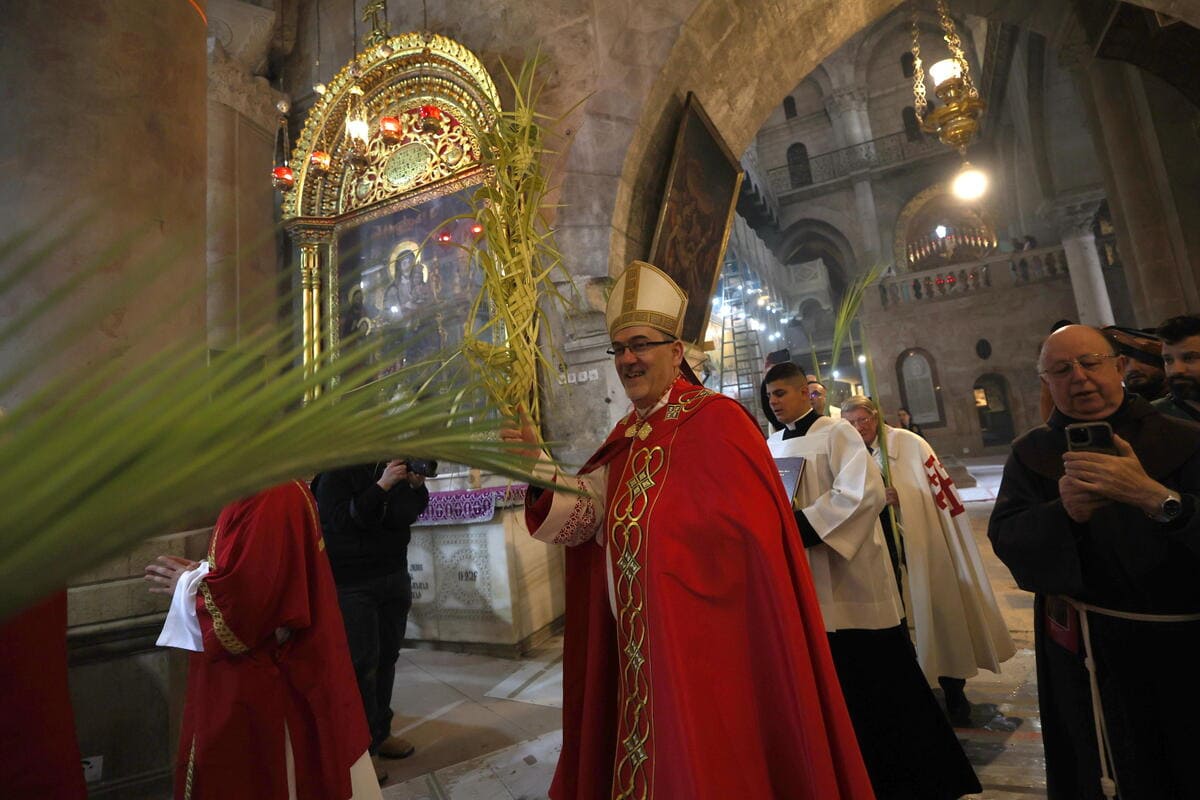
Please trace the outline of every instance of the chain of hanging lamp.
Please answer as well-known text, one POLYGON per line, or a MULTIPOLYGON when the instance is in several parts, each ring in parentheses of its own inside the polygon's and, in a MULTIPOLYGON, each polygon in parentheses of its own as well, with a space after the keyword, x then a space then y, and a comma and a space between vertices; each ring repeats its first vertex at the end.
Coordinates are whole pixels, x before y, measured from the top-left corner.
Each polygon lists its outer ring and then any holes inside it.
POLYGON ((918 11, 915 0, 911 5, 912 35, 913 75, 914 109, 919 120, 924 119, 928 104, 926 92, 924 72, 920 49, 918 11))
POLYGON ((968 93, 972 97, 978 98, 978 94, 970 75, 969 65, 964 53, 955 25, 949 14, 945 0, 937 0, 937 7, 939 18, 939 22, 944 32, 944 39, 953 57, 959 64, 961 68, 961 77, 968 93))

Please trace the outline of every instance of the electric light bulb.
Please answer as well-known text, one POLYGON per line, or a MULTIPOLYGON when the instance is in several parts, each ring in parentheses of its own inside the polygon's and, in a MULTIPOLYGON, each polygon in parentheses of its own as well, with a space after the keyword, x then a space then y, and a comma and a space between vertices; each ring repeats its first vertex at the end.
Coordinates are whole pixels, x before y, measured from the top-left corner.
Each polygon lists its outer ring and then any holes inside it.
POLYGON ((979 199, 986 192, 988 185, 987 174, 965 162, 963 167, 955 177, 952 184, 952 193, 961 200, 971 201, 979 199))

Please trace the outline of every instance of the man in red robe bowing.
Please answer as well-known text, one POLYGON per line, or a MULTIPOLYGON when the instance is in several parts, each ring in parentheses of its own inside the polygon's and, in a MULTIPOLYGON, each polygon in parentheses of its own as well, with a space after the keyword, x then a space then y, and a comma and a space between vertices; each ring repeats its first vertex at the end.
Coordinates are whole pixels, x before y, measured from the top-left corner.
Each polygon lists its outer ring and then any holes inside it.
POLYGON ((218 518, 204 563, 163 556, 145 569, 152 588, 172 595, 172 606, 158 644, 192 649, 176 779, 176 800, 340 800, 381 797, 366 751, 369 738, 314 500, 305 484, 295 480, 226 506, 218 518))
MULTIPOLYGON (((581 493, 531 491, 526 511, 529 528, 538 539, 567 545, 567 615, 564 654, 564 742, 550 796, 556 800, 786 798, 790 800, 832 800, 873 797, 831 659, 818 603, 796 526, 775 465, 754 422, 736 401, 700 387, 685 362, 680 334, 688 297, 668 276, 649 264, 634 261, 616 282, 606 311, 616 370, 633 407, 576 477, 562 475, 545 459, 539 475, 581 493)), ((536 433, 529 424, 502 432, 504 440, 528 442, 531 458, 541 451, 536 433)))

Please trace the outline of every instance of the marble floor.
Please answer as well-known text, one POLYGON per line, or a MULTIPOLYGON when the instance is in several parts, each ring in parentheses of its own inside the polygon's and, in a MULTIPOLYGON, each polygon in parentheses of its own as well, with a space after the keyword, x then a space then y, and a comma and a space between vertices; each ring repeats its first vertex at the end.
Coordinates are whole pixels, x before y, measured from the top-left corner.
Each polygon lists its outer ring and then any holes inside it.
MULTIPOLYGON (((389 775, 383 792, 386 800, 538 800, 545 797, 561 745, 561 638, 556 638, 520 660, 426 650, 405 650, 401 655, 396 681, 394 730, 414 742, 417 752, 408 759, 384 762, 389 775)), ((1016 656, 1004 664, 1000 674, 983 673, 967 682, 967 694, 973 705, 971 724, 956 731, 980 778, 985 800, 1027 800, 1046 796, 1032 644, 1032 597, 1018 590, 1006 569, 995 558, 984 534, 1002 464, 983 462, 968 465, 978 481, 967 508, 1001 608, 1019 648, 1016 656)))

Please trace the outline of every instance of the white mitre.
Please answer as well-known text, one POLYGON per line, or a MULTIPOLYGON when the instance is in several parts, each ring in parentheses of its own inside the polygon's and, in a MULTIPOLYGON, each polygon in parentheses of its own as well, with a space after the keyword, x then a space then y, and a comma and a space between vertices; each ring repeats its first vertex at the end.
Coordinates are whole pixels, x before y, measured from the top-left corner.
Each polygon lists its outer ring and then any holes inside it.
POLYGON ((622 329, 633 326, 648 326, 678 339, 681 335, 688 298, 686 293, 665 273, 653 265, 640 261, 633 261, 617 279, 608 301, 606 315, 610 336, 614 337, 622 329))

